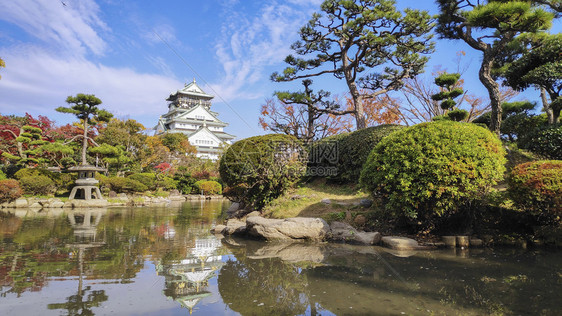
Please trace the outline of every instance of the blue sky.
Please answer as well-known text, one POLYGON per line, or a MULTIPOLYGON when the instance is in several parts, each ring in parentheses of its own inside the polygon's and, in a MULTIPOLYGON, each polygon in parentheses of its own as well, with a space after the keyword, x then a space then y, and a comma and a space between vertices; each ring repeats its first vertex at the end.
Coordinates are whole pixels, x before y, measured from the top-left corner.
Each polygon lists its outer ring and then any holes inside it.
MULTIPOLYGON (((53 111, 56 107, 65 105, 66 96, 82 93, 96 94, 103 102, 102 107, 114 113, 116 117, 136 119, 148 128, 155 126, 159 116, 167 111, 166 96, 194 79, 208 93, 214 95, 213 109, 221 114, 219 118, 231 124, 226 131, 241 138, 264 133, 258 124, 260 106, 276 90, 300 89, 299 83, 273 83, 269 81, 270 74, 285 67, 283 60, 290 52, 290 46, 298 37, 298 30, 319 7, 321 0, 221 0, 190 1, 170 0, 166 1, 84 0, 5 0, 0 2, 0 55, 7 67, 0 69, 0 113, 22 115, 27 112, 33 115, 45 115, 62 124, 74 121, 74 117, 53 111)), ((437 50, 426 69, 427 77, 437 67, 455 71, 455 52, 463 50, 469 54, 463 60, 469 66, 463 77, 471 93, 487 95, 477 77, 479 54, 461 42, 438 41, 437 50)), ((314 89, 324 89, 340 95, 345 92, 344 83, 331 78, 316 79, 314 89)), ((420 1, 398 0, 398 7, 416 7, 436 13, 434 1, 420 1)), ((529 92, 524 97, 535 99, 537 93, 529 92)), ((561 30, 558 23, 554 30, 561 30)))

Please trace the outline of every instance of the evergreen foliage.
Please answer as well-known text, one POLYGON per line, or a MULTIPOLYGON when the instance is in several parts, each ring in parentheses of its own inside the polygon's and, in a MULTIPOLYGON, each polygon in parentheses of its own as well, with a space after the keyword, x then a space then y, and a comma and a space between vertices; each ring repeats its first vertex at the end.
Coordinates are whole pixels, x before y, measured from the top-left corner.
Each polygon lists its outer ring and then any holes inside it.
POLYGON ((228 148, 220 161, 219 169, 220 175, 227 187, 224 191, 225 195, 235 201, 240 202, 246 207, 260 210, 271 201, 279 196, 303 176, 305 171, 303 149, 297 139, 292 136, 280 134, 271 134, 269 135, 257 136, 244 139, 237 142, 228 148))
POLYGON ((416 218, 428 226, 438 217, 450 215, 456 213, 462 205, 477 198, 492 185, 501 180, 505 169, 505 153, 501 143, 494 135, 487 130, 474 124, 444 121, 419 124, 396 132, 382 139, 370 154, 361 174, 360 180, 363 187, 375 197, 382 200, 386 210, 397 217, 416 218))
POLYGON ((42 175, 37 176, 25 176, 20 179, 19 182, 22 188, 26 194, 37 195, 48 195, 52 194, 56 191, 56 187, 54 182, 48 176, 42 175))

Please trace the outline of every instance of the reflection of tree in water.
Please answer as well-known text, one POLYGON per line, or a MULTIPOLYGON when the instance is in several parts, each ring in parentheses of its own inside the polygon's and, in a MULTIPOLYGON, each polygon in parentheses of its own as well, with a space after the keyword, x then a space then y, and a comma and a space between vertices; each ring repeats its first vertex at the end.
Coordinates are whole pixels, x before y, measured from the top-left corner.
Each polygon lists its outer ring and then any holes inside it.
POLYGON ((294 315, 306 313, 309 302, 306 294, 307 279, 300 268, 292 264, 286 264, 277 258, 257 260, 246 259, 242 256, 237 256, 238 260, 228 260, 220 271, 218 279, 218 288, 223 300, 231 309, 244 315, 294 315))
POLYGON ((94 307, 99 307, 103 301, 104 302, 108 300, 108 296, 106 295, 104 290, 91 290, 90 286, 87 286, 81 291, 74 295, 68 296, 65 303, 58 303, 48 304, 48 309, 52 310, 57 309, 63 309, 69 313, 65 315, 95 315, 91 309, 94 307))

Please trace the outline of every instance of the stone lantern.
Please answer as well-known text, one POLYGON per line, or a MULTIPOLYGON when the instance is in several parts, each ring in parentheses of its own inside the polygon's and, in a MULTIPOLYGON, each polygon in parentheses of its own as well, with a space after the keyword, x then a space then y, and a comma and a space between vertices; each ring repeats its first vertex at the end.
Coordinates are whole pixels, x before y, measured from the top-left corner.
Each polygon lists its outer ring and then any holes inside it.
POLYGON ((95 172, 97 171, 101 172, 106 170, 105 169, 90 165, 78 165, 80 166, 75 166, 68 169, 69 172, 78 172, 78 178, 75 185, 70 193, 69 200, 77 199, 84 200, 103 200, 101 193, 97 185, 99 181, 95 179, 95 172))

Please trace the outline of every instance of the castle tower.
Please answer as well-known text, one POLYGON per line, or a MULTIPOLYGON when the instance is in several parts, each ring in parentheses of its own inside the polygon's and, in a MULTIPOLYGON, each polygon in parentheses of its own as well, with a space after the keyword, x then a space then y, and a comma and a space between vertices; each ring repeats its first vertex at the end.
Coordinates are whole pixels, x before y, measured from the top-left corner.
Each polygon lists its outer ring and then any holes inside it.
POLYGON ((165 133, 182 133, 187 134, 190 144, 197 148, 197 157, 214 160, 218 159, 220 153, 225 145, 230 145, 235 136, 224 132, 224 128, 229 124, 218 119, 218 113, 211 111, 211 101, 214 97, 206 93, 199 87, 194 79, 192 83, 186 84, 183 88, 172 93, 166 100, 169 101, 168 108, 168 113, 161 116, 155 129, 157 135, 165 133))

